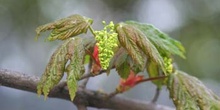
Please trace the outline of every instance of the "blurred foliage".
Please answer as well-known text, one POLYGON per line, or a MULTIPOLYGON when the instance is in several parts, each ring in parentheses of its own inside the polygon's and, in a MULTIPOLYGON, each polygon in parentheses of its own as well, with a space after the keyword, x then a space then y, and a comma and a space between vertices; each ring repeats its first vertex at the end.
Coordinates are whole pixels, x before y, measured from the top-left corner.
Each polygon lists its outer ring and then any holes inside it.
POLYGON ((184 63, 180 63, 180 68, 182 68, 192 73, 198 77, 202 77, 209 78, 219 79, 220 66, 219 63, 220 59, 217 57, 220 56, 220 32, 215 28, 217 28, 216 24, 202 23, 198 21, 192 21, 192 22, 185 26, 180 30, 180 36, 184 36, 185 37, 181 37, 182 42, 186 48, 187 53, 187 57, 186 61, 179 60, 179 62, 183 62, 184 63))
POLYGON ((198 1, 193 0, 191 1, 174 2, 181 7, 180 10, 185 17, 185 21, 184 25, 180 28, 175 30, 173 32, 175 36, 179 36, 179 38, 182 42, 186 48, 186 55, 187 59, 185 61, 181 59, 178 60, 180 67, 181 68, 189 73, 191 73, 196 76, 202 78, 209 78, 217 80, 217 82, 220 77, 219 75, 220 71, 220 59, 217 57, 220 56, 220 30, 219 32, 220 26, 220 11, 219 4, 220 6, 220 1, 216 0, 210 1, 206 1, 204 0, 198 1), (183 6, 188 6, 186 7, 188 8, 184 7, 183 6))

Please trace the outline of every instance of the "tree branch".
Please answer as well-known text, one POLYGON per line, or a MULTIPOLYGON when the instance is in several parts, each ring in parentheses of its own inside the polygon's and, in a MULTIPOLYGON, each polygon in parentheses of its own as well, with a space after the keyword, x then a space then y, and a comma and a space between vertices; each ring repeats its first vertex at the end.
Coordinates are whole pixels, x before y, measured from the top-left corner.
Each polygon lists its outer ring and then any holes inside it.
MULTIPOLYGON (((157 105, 149 102, 143 102, 124 98, 117 96, 107 99, 105 94, 95 91, 84 89, 83 89, 79 87, 74 100, 73 103, 79 103, 87 106, 99 108, 104 108, 120 110, 169 110, 173 110, 175 109, 165 106, 161 105, 157 105)), ((27 75, 19 72, 4 69, 0 69, 0 85, 17 89, 31 92, 36 93, 36 88, 37 84, 39 81, 39 77, 27 75)), ((49 97, 54 98, 58 98, 68 100, 70 100, 68 90, 65 82, 62 82, 53 88, 51 91, 49 95, 49 97)))
POLYGON ((82 80, 90 77, 94 77, 100 75, 105 72, 107 71, 105 70, 101 70, 100 72, 96 74, 88 73, 83 75, 79 80, 82 80))

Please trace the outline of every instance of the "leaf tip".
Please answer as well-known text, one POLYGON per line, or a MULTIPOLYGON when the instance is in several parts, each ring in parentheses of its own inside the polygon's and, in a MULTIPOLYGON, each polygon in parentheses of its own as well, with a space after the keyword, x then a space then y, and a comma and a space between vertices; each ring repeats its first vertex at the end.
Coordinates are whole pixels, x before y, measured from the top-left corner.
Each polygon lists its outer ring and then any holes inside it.
POLYGON ((47 100, 47 96, 45 95, 44 97, 44 101, 46 101, 47 100))
POLYGON ((75 97, 75 94, 71 94, 73 95, 70 95, 70 100, 73 101, 75 97))

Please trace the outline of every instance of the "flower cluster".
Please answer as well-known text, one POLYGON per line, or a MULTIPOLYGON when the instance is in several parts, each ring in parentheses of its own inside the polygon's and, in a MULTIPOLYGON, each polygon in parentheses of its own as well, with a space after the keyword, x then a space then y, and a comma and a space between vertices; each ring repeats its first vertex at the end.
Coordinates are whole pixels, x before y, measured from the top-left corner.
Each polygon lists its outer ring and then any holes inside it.
POLYGON ((118 35, 115 31, 115 26, 113 22, 111 21, 107 26, 104 20, 103 22, 104 28, 105 29, 98 31, 94 31, 96 41, 97 41, 98 50, 99 52, 98 56, 99 56, 100 63, 103 69, 107 69, 109 65, 109 63, 114 54, 114 50, 118 45, 118 41, 117 37, 118 35))
POLYGON ((173 71, 172 59, 167 57, 162 58, 164 59, 165 67, 166 72, 168 73, 172 73, 173 71))

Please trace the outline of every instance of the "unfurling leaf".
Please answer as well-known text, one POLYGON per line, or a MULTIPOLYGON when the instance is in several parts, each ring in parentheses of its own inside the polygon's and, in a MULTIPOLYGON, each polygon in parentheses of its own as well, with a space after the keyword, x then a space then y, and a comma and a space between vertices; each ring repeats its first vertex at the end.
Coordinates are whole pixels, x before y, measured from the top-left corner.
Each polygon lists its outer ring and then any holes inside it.
POLYGON ((123 61, 124 63, 125 59, 124 58, 126 57, 120 57, 122 56, 127 53, 126 52, 122 47, 118 49, 113 57, 110 62, 108 67, 106 71, 107 75, 109 75, 111 70, 111 69, 115 68, 116 64, 120 65, 120 63, 121 65, 123 61))
POLYGON ((83 39, 79 37, 75 37, 77 38, 70 38, 74 40, 73 41, 71 44, 71 48, 69 49, 69 53, 71 53, 70 63, 67 67, 67 85, 68 87, 71 100, 72 102, 75 96, 75 94, 77 90, 77 82, 84 72, 85 68, 84 67, 84 58, 86 54, 85 53, 85 47, 84 49, 83 39))
POLYGON ((83 17, 85 16, 77 15, 78 14, 70 16, 69 17, 58 20, 54 22, 43 25, 38 27, 36 30, 37 35, 36 37, 37 39, 40 34, 40 33, 48 30, 51 30, 51 32, 48 38, 46 38, 50 41, 57 40, 64 40, 77 35, 84 33, 86 33, 90 25, 92 24, 93 20, 89 18, 83 17))
POLYGON ((131 25, 124 23, 119 23, 116 28, 116 30, 118 34, 118 38, 121 45, 121 46, 125 48, 128 53, 136 63, 142 66, 143 69, 145 67, 146 57, 148 57, 157 63, 163 70, 164 68, 164 64, 163 60, 155 46, 154 46, 142 32, 135 27, 131 25))
POLYGON ((214 94, 211 90, 205 87, 203 83, 196 78, 185 73, 180 71, 176 71, 176 73, 170 75, 168 81, 168 85, 167 85, 170 92, 170 96, 172 99, 177 109, 178 110, 220 110, 220 98, 214 94))
MULTIPOLYGON (((117 71, 121 78, 126 79, 127 79, 128 75, 129 77, 130 70, 131 70, 136 73, 140 73, 138 72, 143 71, 142 65, 137 65, 139 64, 135 63, 131 57, 123 47, 120 47, 116 52, 114 56, 111 60, 109 64, 109 68, 108 66, 106 73, 109 74, 111 69, 116 68, 117 71)), ((144 58, 143 60, 145 60, 144 58)))
POLYGON ((144 34, 155 46, 161 54, 165 54, 166 56, 170 56, 170 54, 175 54, 181 56, 183 58, 185 58, 184 53, 185 53, 185 49, 184 48, 180 42, 173 39, 169 37, 169 36, 162 32, 158 29, 152 25, 146 24, 141 23, 133 21, 127 21, 126 23, 131 25, 135 27, 140 30, 140 31, 144 33, 144 34))
POLYGON ((114 56, 111 60, 109 64, 109 68, 108 66, 106 73, 109 74, 111 69, 116 68, 117 71, 121 78, 126 79, 128 76, 130 72, 130 65, 128 63, 128 59, 129 61, 128 57, 129 57, 126 51, 122 47, 118 49, 114 56))
POLYGON ((37 87, 37 91, 38 95, 41 95, 43 91, 45 98, 46 98, 49 93, 50 90, 60 81, 63 76, 65 70, 65 66, 68 60, 68 45, 70 45, 72 40, 70 39, 68 39, 55 51, 51 57, 49 62, 43 75, 42 76, 40 81, 37 87))

